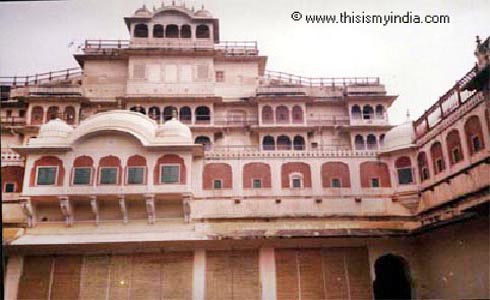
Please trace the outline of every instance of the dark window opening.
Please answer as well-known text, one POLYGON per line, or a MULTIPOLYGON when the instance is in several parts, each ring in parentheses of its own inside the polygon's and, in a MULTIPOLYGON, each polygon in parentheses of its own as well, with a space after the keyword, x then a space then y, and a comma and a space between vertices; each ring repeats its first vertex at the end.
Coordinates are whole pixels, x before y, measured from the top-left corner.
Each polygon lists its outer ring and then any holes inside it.
POLYGON ((222 187, 222 180, 214 180, 213 183, 213 188, 216 189, 221 189, 222 187))
POLYGON ((37 185, 55 185, 56 181, 56 177, 57 169, 56 167, 40 167, 38 168, 37 179, 37 185))
POLYGON ((179 114, 179 118, 182 123, 186 124, 190 124, 192 120, 192 113, 190 108, 186 106, 181 108, 180 109, 179 114))
POLYGON ((128 184, 143 184, 144 182, 144 167, 129 167, 128 170, 128 184))
POLYGON ((261 188, 262 186, 262 181, 259 179, 254 179, 253 182, 253 188, 261 188))
POLYGON ((75 168, 74 171, 73 184, 76 185, 86 185, 90 184, 91 168, 86 167, 84 168, 75 168))
POLYGON ((148 26, 145 24, 138 24, 136 25, 135 26, 134 33, 134 37, 139 37, 143 38, 148 37, 148 26))
POLYGON ((371 181, 371 187, 376 188, 380 187, 380 182, 379 178, 372 178, 371 181))
POLYGON ((13 183, 6 183, 5 185, 4 192, 7 193, 14 193, 15 191, 15 184, 13 183))
POLYGON ((284 135, 277 137, 277 150, 291 150, 291 141, 289 137, 284 135))
POLYGON ((195 144, 202 144, 204 146, 204 150, 210 150, 211 146, 211 142, 209 137, 205 136, 197 136, 195 140, 195 144))
POLYGON ((196 118, 196 123, 201 124, 209 124, 210 120, 210 110, 209 108, 204 106, 199 106, 201 107, 197 107, 195 112, 196 118))
POLYGON ((331 187, 335 188, 339 188, 341 187, 341 183, 340 179, 337 178, 333 178, 331 181, 331 187))
POLYGON ((167 25, 165 31, 165 37, 168 38, 178 38, 179 36, 179 29, 177 25, 171 24, 172 25, 167 25))
POLYGON ((153 37, 156 38, 163 38, 164 36, 164 29, 163 25, 158 24, 153 26, 153 37))
POLYGON ((163 113, 163 117, 164 121, 172 120, 174 112, 177 112, 177 109, 175 107, 171 106, 168 106, 164 108, 163 113))
POLYGON ((400 185, 411 184, 413 181, 412 172, 411 168, 400 168, 397 170, 398 174, 399 183, 400 185))
POLYGON ((473 138, 472 136, 471 142, 472 140, 472 145, 473 153, 480 151, 482 149, 480 139, 478 136, 474 136, 473 138))
POLYGON ((191 29, 190 25, 183 25, 181 28, 181 38, 191 38, 191 29))
POLYGON ((210 31, 208 26, 206 25, 198 25, 196 28, 196 38, 209 38, 210 36, 210 31))
POLYGON ((271 136, 264 136, 262 144, 263 150, 275 150, 275 141, 273 137, 271 136))
POLYGON ((372 107, 368 105, 367 105, 363 107, 363 119, 366 120, 372 120, 374 117, 374 111, 372 107))
POLYGON ((374 296, 375 300, 382 299, 411 299, 411 292, 410 275, 408 265, 404 259, 400 257, 388 254, 376 260, 374 268, 375 268, 375 280, 373 284, 374 296))

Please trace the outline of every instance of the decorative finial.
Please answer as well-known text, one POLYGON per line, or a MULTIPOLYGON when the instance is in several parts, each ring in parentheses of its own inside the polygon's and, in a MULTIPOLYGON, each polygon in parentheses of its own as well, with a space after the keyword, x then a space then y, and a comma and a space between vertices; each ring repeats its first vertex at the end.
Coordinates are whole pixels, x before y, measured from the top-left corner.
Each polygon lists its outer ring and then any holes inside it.
POLYGON ((153 6, 153 12, 157 11, 156 10, 156 8, 154 4, 153 6))
POLYGON ((165 7, 165 3, 163 0, 161 3, 161 8, 165 7))
POLYGON ((177 109, 172 109, 172 119, 175 119, 176 121, 177 117, 177 109))
POLYGON ((195 10, 194 4, 191 8, 191 11, 194 12, 195 10))
POLYGON ((202 4, 201 9, 202 10, 204 10, 204 4, 202 4))
POLYGON ((144 3, 142 8, 145 10, 147 10, 147 8, 145 4, 144 3))
POLYGON ((175 0, 172 0, 172 6, 175 6, 175 0))
POLYGON ((476 37, 476 41, 478 46, 481 44, 481 40, 478 34, 476 37))

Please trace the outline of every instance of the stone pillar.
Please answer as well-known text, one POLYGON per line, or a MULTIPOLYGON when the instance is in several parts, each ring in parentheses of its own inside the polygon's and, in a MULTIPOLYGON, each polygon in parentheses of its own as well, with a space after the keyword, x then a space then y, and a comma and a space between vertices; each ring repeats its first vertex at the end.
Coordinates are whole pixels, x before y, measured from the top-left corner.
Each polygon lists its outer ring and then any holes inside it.
POLYGON ((276 300, 276 276, 275 259, 274 248, 261 248, 259 251, 259 267, 260 281, 262 288, 262 300, 276 300))
POLYGON ((19 281, 20 283, 20 278, 22 274, 23 266, 23 256, 8 256, 8 262, 6 268, 5 285, 5 290, 4 299, 9 300, 17 300, 19 281))
POLYGON ((193 281, 192 300, 205 300, 206 276, 206 251, 203 249, 196 249, 194 253, 194 260, 193 277, 193 281))

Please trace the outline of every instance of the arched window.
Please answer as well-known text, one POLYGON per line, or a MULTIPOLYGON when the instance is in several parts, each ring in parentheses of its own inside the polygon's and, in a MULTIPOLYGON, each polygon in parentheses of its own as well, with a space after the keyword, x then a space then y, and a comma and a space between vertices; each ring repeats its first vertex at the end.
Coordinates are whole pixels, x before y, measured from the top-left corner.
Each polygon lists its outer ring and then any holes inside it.
POLYGON ((366 120, 370 120, 374 118, 374 112, 373 108, 369 105, 365 105, 363 108, 363 119, 366 120))
POLYGON ((41 125, 43 122, 43 118, 44 112, 43 107, 37 106, 33 108, 32 107, 31 116, 31 125, 41 125))
POLYGON ((327 162, 322 165, 321 172, 322 182, 322 186, 326 188, 347 187, 351 187, 350 179, 350 175, 349 168, 347 164, 342 162, 327 162))
POLYGON ((352 119, 361 119, 362 117, 361 108, 357 104, 352 106, 351 111, 352 119))
POLYGON ((282 135, 277 138, 277 150, 291 150, 291 141, 289 137, 284 135, 282 135))
POLYGON ((202 179, 203 189, 231 189, 233 183, 232 170, 230 165, 226 163, 209 163, 204 165, 203 171, 203 175, 202 179))
POLYGON ((293 123, 297 124, 299 123, 303 123, 303 111, 301 107, 299 106, 294 106, 292 110, 292 117, 293 123))
POLYGON ((178 38, 179 36, 179 30, 178 26, 174 24, 169 24, 171 25, 167 25, 165 29, 165 37, 168 38, 178 38))
POLYGON ((271 107, 269 106, 264 106, 262 109, 262 122, 265 124, 272 124, 273 122, 273 111, 271 107))
POLYGON ((202 144, 204 146, 204 150, 210 150, 211 148, 211 142, 209 137, 205 136, 197 136, 195 140, 195 144, 202 144))
POLYGON ((465 132, 468 148, 470 155, 473 155, 478 152, 482 150, 484 147, 483 131, 479 117, 474 115, 469 117, 465 123, 465 132))
POLYGON ((153 26, 153 37, 156 38, 163 38, 164 36, 164 26, 160 24, 157 24, 153 26))
POLYGON ((430 175, 428 166, 427 157, 425 152, 420 152, 417 157, 417 164, 419 171, 420 180, 422 181, 426 180, 430 178, 430 175))
POLYGON ((181 107, 179 111, 179 118, 182 123, 186 124, 190 124, 192 120, 192 113, 190 108, 186 106, 182 107, 181 107))
POLYGON ((441 142, 435 142, 430 148, 431 158, 433 163, 434 173, 435 174, 437 174, 445 170, 445 161, 443 155, 441 142))
POLYGON ((456 128, 447 134, 446 141, 449 158, 450 165, 453 165, 464 159, 464 155, 462 150, 459 132, 456 128))
POLYGON ((68 125, 73 125, 75 121, 75 109, 71 106, 69 106, 65 108, 64 117, 68 125))
POLYGON ((381 147, 384 146, 385 136, 384 132, 383 134, 381 134, 379 139, 379 143, 381 147))
POLYGON ((134 37, 136 37, 143 38, 148 37, 148 26, 145 24, 136 24, 135 26, 134 33, 134 37))
POLYGON ((99 160, 98 175, 98 181, 97 181, 99 185, 119 185, 121 182, 122 172, 121 163, 119 158, 111 155, 103 157, 99 160))
POLYGON ((131 185, 146 184, 146 180, 147 166, 145 157, 138 155, 134 155, 129 157, 127 161, 126 175, 125 184, 131 185))
POLYGON ((55 156, 43 156, 35 161, 31 170, 30 182, 30 186, 47 185, 59 186, 63 185, 64 173, 63 161, 59 158, 55 156))
POLYGON ((279 124, 288 124, 289 122, 289 109, 285 106, 280 106, 276 108, 276 123, 279 124))
POLYGON ((210 110, 208 107, 204 106, 199 106, 201 107, 197 107, 195 111, 196 119, 196 123, 199 124, 209 124, 210 122, 210 110))
POLYGON ((154 168, 154 184, 158 185, 163 184, 186 184, 186 167, 183 158, 177 155, 172 154, 168 154, 160 157, 157 161, 154 168))
POLYGON ((140 106, 138 106, 130 108, 130 111, 137 112, 142 114, 146 114, 146 112, 145 108, 140 106))
POLYGON ((160 111, 159 107, 153 106, 154 107, 150 107, 148 111, 148 116, 152 119, 158 122, 160 119, 160 111))
POLYGON ((399 185, 413 184, 413 176, 412 171, 411 162, 410 158, 406 156, 403 156, 398 158, 395 162, 395 168, 397 169, 398 181, 399 185))
POLYGON ((59 108, 57 107, 52 106, 48 108, 47 115, 47 119, 48 121, 51 120, 58 118, 59 118, 59 108))
POLYGON ((262 146, 263 150, 275 150, 275 141, 273 137, 271 136, 265 136, 264 138, 263 136, 262 146))
POLYGON ((258 162, 251 162, 253 163, 248 163, 244 165, 243 172, 243 188, 271 188, 271 172, 269 164, 258 162))
POLYGON ((207 25, 201 24, 196 27, 196 38, 209 38, 210 36, 210 31, 208 26, 207 25))
POLYGON ((311 172, 310 165, 306 163, 302 162, 290 162, 286 163, 283 163, 281 167, 281 184, 282 188, 291 188, 295 187, 296 188, 300 187, 311 188, 311 172))
POLYGON ((293 140, 293 146, 294 150, 305 150, 305 141, 303 137, 301 136, 295 136, 293 140))
POLYGON ((376 105, 375 109, 376 119, 384 119, 385 114, 385 110, 383 106, 381 104, 377 104, 379 105, 376 105))
POLYGON ((370 150, 376 150, 378 148, 376 138, 377 137, 373 134, 369 134, 367 137, 367 149, 370 150))
POLYGON ((174 112, 177 112, 177 109, 175 107, 171 106, 166 106, 163 111, 163 115, 164 121, 171 120, 173 117, 174 112))
POLYGON ((368 161, 360 163, 360 167, 361 187, 366 188, 391 187, 391 182, 390 175, 387 164, 382 162, 374 161, 368 161))
POLYGON ((181 38, 191 38, 191 29, 190 25, 184 24, 186 25, 182 25, 181 30, 181 38))
POLYGON ((359 134, 355 136, 355 150, 365 150, 365 148, 364 139, 362 135, 359 134))

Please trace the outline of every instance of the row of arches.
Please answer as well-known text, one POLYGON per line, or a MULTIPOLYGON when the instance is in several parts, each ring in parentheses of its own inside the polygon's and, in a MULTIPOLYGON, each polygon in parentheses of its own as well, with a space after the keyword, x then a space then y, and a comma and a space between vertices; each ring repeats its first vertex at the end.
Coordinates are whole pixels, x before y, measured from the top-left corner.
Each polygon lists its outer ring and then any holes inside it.
MULTIPOLYGON (((312 188, 312 177, 310 165, 304 162, 289 162, 281 164, 281 188, 312 188)), ((227 163, 209 163, 204 166, 202 179, 203 189, 231 189, 233 186, 233 176, 232 167, 227 163)), ((366 188, 391 187, 391 182, 387 164, 380 162, 361 162, 360 167, 361 187, 366 188)), ((341 162, 324 162, 321 167, 322 188, 351 188, 351 183, 349 166, 345 163, 341 162)), ((260 162, 252 162, 244 165, 243 170, 243 180, 242 184, 243 188, 271 188, 271 169, 269 164, 260 162)))
MULTIPOLYGON (((183 158, 177 155, 167 154, 158 158, 152 169, 148 166, 146 158, 140 155, 133 155, 129 157, 124 165, 119 157, 112 155, 101 157, 96 164, 92 157, 84 155, 76 157, 73 162, 73 167, 69 171, 70 176, 69 185, 87 185, 91 186, 96 185, 120 185, 147 184, 148 171, 153 170, 154 185, 167 183, 180 184, 186 184, 186 169, 183 158), (176 178, 171 181, 167 180, 172 176, 176 178)), ((64 180, 65 168, 61 159, 55 156, 43 156, 34 162, 30 175, 30 186, 49 185, 59 186, 63 185, 64 180)))
POLYGON ((286 135, 281 135, 274 139, 274 137, 268 135, 263 137, 262 142, 262 149, 267 151, 278 150, 306 150, 305 140, 303 136, 297 135, 293 137, 293 139, 286 135))
POLYGON ((375 134, 370 133, 364 139, 364 136, 360 134, 357 134, 354 139, 354 146, 355 150, 378 150, 379 148, 380 147, 384 145, 385 134, 384 133, 379 136, 379 141, 375 134))
POLYGON ((291 119, 293 124, 302 124, 304 121, 304 113, 302 108, 298 105, 292 106, 291 113, 287 106, 282 105, 275 107, 275 111, 271 106, 267 105, 262 108, 262 122, 265 124, 273 124, 274 122, 277 124, 289 124, 291 119))
POLYGON ((446 170, 448 161, 450 167, 464 160, 467 155, 472 156, 485 148, 482 125, 479 118, 476 114, 468 118, 464 125, 464 137, 466 141, 467 149, 463 150, 460 131, 456 128, 452 129, 446 134, 445 141, 445 146, 447 150, 448 159, 446 158, 443 149, 443 143, 440 141, 436 141, 431 144, 428 150, 429 151, 432 164, 432 173, 429 166, 428 156, 425 151, 420 151, 417 156, 417 161, 420 180, 423 181, 430 179, 431 173, 436 175, 446 170))
MULTIPOLYGON (((161 25, 163 24, 154 24, 152 28, 152 38, 192 38, 192 32, 191 25, 185 24, 180 26, 175 24, 161 25)), ((141 23, 135 25, 134 30, 134 37, 141 38, 145 38, 149 37, 149 28, 148 24, 141 23)), ((195 38, 210 38, 210 31, 209 26, 204 24, 196 25, 195 32, 195 38)))
POLYGON ((380 104, 377 104, 374 109, 370 104, 363 105, 362 108, 358 105, 356 104, 351 107, 351 115, 352 119, 361 119, 365 120, 378 119, 384 119, 386 111, 384 106, 380 104))
POLYGON ((58 118, 65 120, 69 125, 73 125, 75 122, 75 108, 71 106, 66 107, 63 112, 58 106, 49 106, 46 112, 46 117, 44 114, 44 108, 41 106, 34 106, 31 111, 31 125, 42 125, 46 119, 46 122, 52 120, 58 118))
MULTIPOLYGON (((165 106, 162 110, 156 106, 149 107, 147 112, 145 107, 138 106, 130 107, 130 111, 137 112, 144 114, 148 114, 149 117, 157 122, 161 120, 166 121, 171 119, 175 113, 177 119, 179 119, 182 123, 187 124, 192 124, 192 115, 193 113, 191 107, 185 106, 179 108, 172 106, 165 106)), ((209 107, 205 106, 200 106, 195 108, 194 112, 195 118, 197 124, 206 124, 210 123, 211 115, 209 107)))

